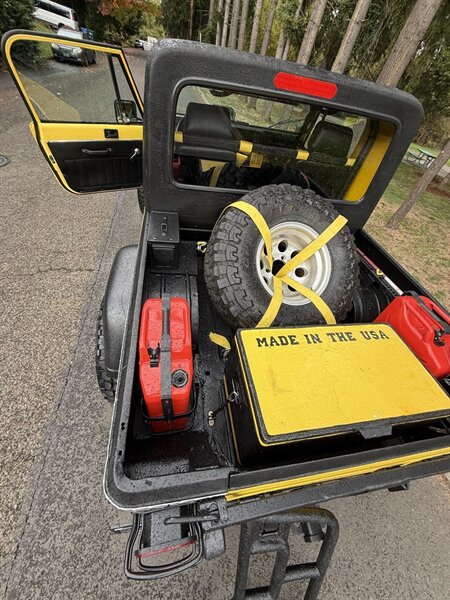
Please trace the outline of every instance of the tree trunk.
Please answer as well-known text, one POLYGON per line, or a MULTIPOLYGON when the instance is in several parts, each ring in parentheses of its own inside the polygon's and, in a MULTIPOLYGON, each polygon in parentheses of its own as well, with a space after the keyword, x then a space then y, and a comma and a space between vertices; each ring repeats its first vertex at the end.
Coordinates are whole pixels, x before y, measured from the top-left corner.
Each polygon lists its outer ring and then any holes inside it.
POLYGON ((189 40, 192 40, 193 34, 193 27, 194 7, 194 0, 190 0, 190 11, 189 30, 189 40))
POLYGON ((253 19, 253 23, 250 41, 249 52, 255 52, 256 50, 257 43, 260 23, 262 10, 263 6, 263 0, 256 0, 254 15, 253 19))
POLYGON ((416 0, 415 4, 410 13, 377 79, 377 83, 395 88, 409 63, 416 53, 417 49, 443 0, 416 0))
POLYGON ((209 7, 208 22, 208 26, 212 24, 211 23, 213 19, 215 4, 215 0, 210 0, 209 7))
POLYGON ((225 5, 223 21, 222 36, 221 42, 221 46, 224 47, 226 46, 228 36, 229 20, 230 10, 231 0, 225 0, 225 5))
POLYGON ((217 21, 216 30, 216 37, 215 44, 219 46, 221 42, 221 32, 222 30, 220 22, 220 13, 222 12, 223 6, 223 0, 218 0, 218 10, 219 16, 217 21))
POLYGON ((388 227, 395 230, 399 224, 408 213, 425 190, 446 163, 450 156, 450 137, 441 152, 438 156, 428 168, 410 192, 404 201, 388 222, 388 227))
POLYGON ((297 58, 297 63, 307 65, 311 56, 316 38, 319 30, 326 6, 328 0, 314 0, 310 17, 302 42, 297 58))
POLYGON ((236 49, 237 37, 240 9, 240 4, 241 0, 234 0, 231 21, 230 33, 230 37, 228 46, 233 49, 236 49))
POLYGON ((245 39, 245 35, 247 26, 248 12, 249 4, 249 0, 243 0, 242 8, 241 19, 239 30, 238 50, 243 51, 244 47, 245 39))
POLYGON ((291 44, 290 39, 287 39, 283 53, 282 58, 283 60, 287 60, 288 58, 289 53, 291 44))
POLYGON ((366 16, 372 0, 358 0, 354 11, 350 20, 345 34, 331 69, 333 72, 343 73, 346 67, 366 16))
POLYGON ((286 43, 286 39, 283 28, 281 30, 279 35, 278 42, 275 57, 276 58, 281 59, 283 55, 284 49, 286 43))
POLYGON ((448 184, 450 180, 450 169, 447 173, 439 183, 438 187, 442 190, 444 190, 448 184))
POLYGON ((261 48, 260 53, 264 57, 267 53, 270 40, 273 24, 277 2, 277 0, 271 0, 263 39, 261 48))

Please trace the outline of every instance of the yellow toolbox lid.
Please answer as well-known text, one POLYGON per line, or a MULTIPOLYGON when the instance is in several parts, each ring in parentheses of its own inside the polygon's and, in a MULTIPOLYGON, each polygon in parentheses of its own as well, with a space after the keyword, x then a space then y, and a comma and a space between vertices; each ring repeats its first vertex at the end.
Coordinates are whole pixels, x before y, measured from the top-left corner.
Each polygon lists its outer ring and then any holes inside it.
POLYGON ((239 357, 259 440, 262 445, 286 443, 306 438, 357 431, 368 437, 389 434, 392 425, 438 418, 450 414, 450 398, 417 358, 390 326, 382 324, 356 325, 342 325, 238 330, 236 337, 239 357))

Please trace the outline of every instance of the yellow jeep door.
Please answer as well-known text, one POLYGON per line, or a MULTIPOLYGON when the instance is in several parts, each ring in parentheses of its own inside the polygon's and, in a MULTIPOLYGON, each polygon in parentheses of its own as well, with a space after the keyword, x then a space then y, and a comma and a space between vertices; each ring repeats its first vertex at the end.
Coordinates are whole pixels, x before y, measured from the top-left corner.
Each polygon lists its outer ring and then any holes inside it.
POLYGON ((139 187, 142 183, 142 169, 143 105, 123 52, 121 48, 85 41, 79 32, 66 31, 64 36, 18 31, 11 31, 2 38, 2 52, 17 87, 32 117, 31 131, 60 184, 73 193, 86 193, 139 187))

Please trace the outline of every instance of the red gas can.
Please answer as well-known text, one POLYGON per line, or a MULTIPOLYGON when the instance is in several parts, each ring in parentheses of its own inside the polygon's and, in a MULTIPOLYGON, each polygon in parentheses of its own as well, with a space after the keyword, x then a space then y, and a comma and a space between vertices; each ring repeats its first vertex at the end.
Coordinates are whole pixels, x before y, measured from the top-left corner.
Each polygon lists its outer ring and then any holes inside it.
POLYGON ((185 414, 189 412, 193 375, 193 360, 189 304, 182 298, 171 298, 164 293, 162 298, 146 300, 142 309, 139 340, 139 365, 140 381, 146 408, 152 431, 156 433, 186 429, 188 418, 185 414))
POLYGON ((450 316, 430 299, 412 292, 407 292, 402 296, 395 298, 381 313, 374 322, 389 323, 433 375, 438 379, 443 379, 450 375, 450 316))

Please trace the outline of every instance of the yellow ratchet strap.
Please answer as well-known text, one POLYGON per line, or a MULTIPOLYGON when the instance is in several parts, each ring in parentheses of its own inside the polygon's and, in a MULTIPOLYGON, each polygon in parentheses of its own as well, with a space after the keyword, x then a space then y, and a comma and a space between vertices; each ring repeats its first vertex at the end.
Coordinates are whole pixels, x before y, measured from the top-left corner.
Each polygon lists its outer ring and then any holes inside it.
MULTIPOLYGON (((342 228, 347 222, 346 218, 340 215, 315 239, 311 242, 293 258, 287 262, 273 278, 274 284, 273 296, 266 311, 256 327, 269 327, 277 316, 282 303, 282 283, 288 284, 311 301, 324 318, 327 324, 336 324, 335 318, 331 310, 323 299, 315 292, 290 278, 288 274, 330 241, 342 228)), ((256 207, 244 201, 240 200, 231 204, 227 208, 234 207, 248 215, 256 225, 263 238, 267 253, 270 269, 273 264, 272 243, 270 230, 264 218, 256 207)))

